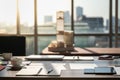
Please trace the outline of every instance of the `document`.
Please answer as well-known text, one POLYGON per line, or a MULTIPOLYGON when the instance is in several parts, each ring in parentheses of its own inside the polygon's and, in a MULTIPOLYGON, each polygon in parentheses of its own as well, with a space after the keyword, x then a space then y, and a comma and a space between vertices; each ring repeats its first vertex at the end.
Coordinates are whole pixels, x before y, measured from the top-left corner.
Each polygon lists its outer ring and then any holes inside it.
POLYGON ((41 72, 42 68, 39 66, 24 66, 21 70, 16 73, 16 76, 36 76, 37 75, 41 72))
POLYGON ((39 76, 44 76, 42 75, 47 76, 60 76, 61 72, 61 70, 65 70, 65 67, 62 65, 52 65, 52 67, 48 67, 48 68, 44 66, 42 66, 42 69, 40 73, 39 72, 39 76))
POLYGON ((115 71, 116 71, 116 75, 120 75, 120 67, 114 67, 115 71))

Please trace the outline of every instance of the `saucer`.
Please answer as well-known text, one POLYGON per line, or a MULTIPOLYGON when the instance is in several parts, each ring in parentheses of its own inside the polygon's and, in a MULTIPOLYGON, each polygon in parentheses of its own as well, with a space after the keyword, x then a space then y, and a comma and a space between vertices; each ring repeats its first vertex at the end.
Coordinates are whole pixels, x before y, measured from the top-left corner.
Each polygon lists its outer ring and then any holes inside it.
POLYGON ((22 69, 23 66, 14 66, 16 67, 12 66, 11 66, 9 70, 18 70, 22 69))

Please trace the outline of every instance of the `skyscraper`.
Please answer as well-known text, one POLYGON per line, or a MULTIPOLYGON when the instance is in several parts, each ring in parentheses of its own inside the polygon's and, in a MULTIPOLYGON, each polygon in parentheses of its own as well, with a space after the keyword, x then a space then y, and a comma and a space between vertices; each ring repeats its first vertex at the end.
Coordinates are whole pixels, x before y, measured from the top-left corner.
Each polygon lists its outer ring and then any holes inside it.
POLYGON ((64 14, 64 23, 70 23, 71 22, 70 15, 69 11, 65 11, 64 14))
POLYGON ((83 8, 79 6, 77 7, 76 8, 76 21, 79 21, 80 17, 84 16, 83 15, 83 8))

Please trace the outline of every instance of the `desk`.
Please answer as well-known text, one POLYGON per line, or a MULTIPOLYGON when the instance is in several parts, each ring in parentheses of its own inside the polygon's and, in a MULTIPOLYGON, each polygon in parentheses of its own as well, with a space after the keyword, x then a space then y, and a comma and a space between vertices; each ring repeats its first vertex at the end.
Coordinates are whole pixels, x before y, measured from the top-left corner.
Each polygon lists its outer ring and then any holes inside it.
POLYGON ((97 66, 113 66, 117 64, 120 64, 119 59, 117 60, 97 60, 96 56, 94 61, 33 61, 33 63, 40 63, 45 65, 46 66, 52 67, 51 63, 52 64, 64 64, 62 65, 66 64, 70 66, 70 69, 64 70, 62 71, 60 76, 18 76, 14 75, 19 71, 15 71, 7 70, 7 68, 1 71, 0 72, 0 80, 119 80, 120 78, 120 76, 114 75, 102 75, 88 74, 84 74, 83 71, 84 68, 92 67, 96 67, 92 64, 95 64, 97 66))
POLYGON ((54 52, 48 51, 48 50, 47 46, 42 52, 41 54, 44 55, 54 55, 52 54, 58 55, 63 54, 61 55, 72 56, 97 56, 106 54, 107 55, 112 55, 116 56, 120 55, 120 48, 82 48, 76 47, 75 46, 74 51, 64 52, 54 52))

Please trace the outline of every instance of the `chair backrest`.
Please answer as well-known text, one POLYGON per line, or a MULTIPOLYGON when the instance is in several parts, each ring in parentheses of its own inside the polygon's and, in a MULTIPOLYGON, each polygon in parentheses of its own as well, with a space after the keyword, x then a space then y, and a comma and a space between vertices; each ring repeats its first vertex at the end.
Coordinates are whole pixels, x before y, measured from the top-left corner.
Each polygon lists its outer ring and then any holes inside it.
POLYGON ((26 54, 26 48, 25 50, 26 46, 26 40, 24 36, 0 36, 0 51, 1 55, 3 53, 9 52, 13 53, 13 56, 25 56, 26 54))

